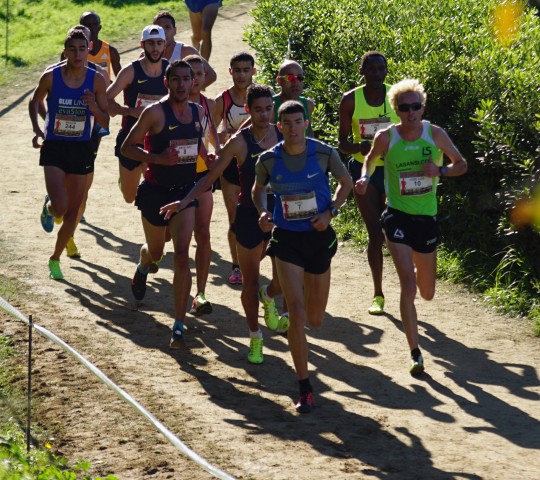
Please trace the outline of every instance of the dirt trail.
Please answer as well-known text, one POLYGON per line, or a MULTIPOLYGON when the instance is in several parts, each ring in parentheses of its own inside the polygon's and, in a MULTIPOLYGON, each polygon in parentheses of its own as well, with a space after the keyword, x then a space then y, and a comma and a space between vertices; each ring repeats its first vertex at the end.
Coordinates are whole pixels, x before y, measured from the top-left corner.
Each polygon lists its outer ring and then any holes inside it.
MULTIPOLYGON (((458 289, 440 284, 434 302, 417 301, 427 374, 417 380, 407 375, 408 351, 399 320, 398 282, 389 260, 384 281, 388 314, 375 318, 366 313, 372 290, 366 258, 342 246, 333 262, 333 277, 327 317, 320 331, 309 330, 311 373, 319 407, 310 415, 298 417, 292 406, 298 392, 285 338, 265 330, 265 364, 258 366, 247 364, 247 331, 238 289, 225 281, 229 263, 226 216, 220 193, 216 193, 212 230, 213 255, 207 294, 215 306, 214 313, 201 319, 190 319, 189 351, 179 353, 168 350, 173 305, 171 294, 172 262, 170 245, 160 272, 150 278, 146 300, 135 310, 129 285, 143 235, 137 209, 124 203, 117 186, 117 160, 113 155, 114 133, 102 142, 84 224, 76 235, 82 260, 62 259, 65 282, 47 280, 47 259, 52 251, 55 235, 44 234, 38 219, 45 191, 37 152, 31 148, 31 127, 26 113, 27 98, 1 116, 0 240, 3 261, 0 274, 17 278, 25 287, 19 309, 66 340, 142 404, 200 455, 235 477, 245 479, 357 479, 361 478, 426 479, 469 478, 531 479, 540 477, 540 429, 539 340, 530 336, 523 321, 498 316, 458 289)), ((38 337, 34 371, 36 392, 41 398, 34 416, 55 431, 52 446, 72 459, 85 458, 94 463, 93 474, 112 473, 123 479, 203 479, 211 477, 175 450, 139 416, 65 354, 45 340, 38 337)), ((240 10, 223 9, 215 27, 212 60, 220 79, 207 91, 212 96, 229 85, 228 60, 232 53, 244 47, 239 36, 249 17, 240 10)), ((19 322, 2 314, 2 331, 17 337, 22 352, 26 335, 19 322)), ((178 39, 189 41, 186 24, 178 39)), ((269 265, 264 262, 264 276, 269 277, 269 265)), ((115 118, 111 130, 116 133, 119 124, 115 118)), ((122 56, 123 65, 135 54, 122 56)))

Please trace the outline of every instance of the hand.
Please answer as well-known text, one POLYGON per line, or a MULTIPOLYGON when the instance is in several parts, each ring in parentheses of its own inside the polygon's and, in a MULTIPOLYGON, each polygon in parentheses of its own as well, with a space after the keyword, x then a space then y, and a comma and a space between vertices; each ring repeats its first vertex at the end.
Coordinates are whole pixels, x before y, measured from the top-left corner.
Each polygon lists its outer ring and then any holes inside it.
POLYGON ((160 215, 164 215, 164 220, 168 220, 176 213, 182 210, 183 208, 182 201, 178 201, 171 203, 164 206, 160 208, 160 215))
POLYGON ((216 162, 217 158, 215 153, 207 153, 206 164, 207 168, 210 170, 213 168, 216 162))
POLYGON ((95 98, 95 94, 88 89, 85 89, 83 94, 81 98, 83 101, 88 107, 93 114, 97 107, 97 104, 95 98))
POLYGON ((331 211, 327 210, 318 214, 311 218, 311 223, 314 229, 318 231, 325 231, 330 223, 332 217, 330 212, 331 211))
POLYGON ((360 143, 360 148, 359 152, 361 155, 366 156, 369 152, 371 148, 371 142, 366 140, 365 140, 360 143))
POLYGON ((423 173, 425 177, 437 177, 440 175, 440 171, 438 166, 433 162, 431 157, 429 157, 429 161, 425 163, 422 164, 423 173))
POLYGON ((271 214, 267 211, 263 211, 260 215, 258 223, 259 223, 259 226, 263 232, 271 232, 274 227, 273 219, 272 218, 271 214))
POLYGON ((168 166, 175 166, 178 162, 178 154, 177 150, 173 147, 167 147, 164 151, 157 155, 155 163, 158 164, 168 166))
POLYGON ((369 179, 368 178, 363 176, 358 180, 355 183, 354 188, 355 192, 359 195, 363 195, 366 193, 367 187, 369 183, 369 179))
POLYGON ((32 146, 37 149, 42 147, 42 143, 39 142, 39 138, 44 139, 44 133, 39 129, 38 129, 34 131, 35 134, 32 140, 32 146))

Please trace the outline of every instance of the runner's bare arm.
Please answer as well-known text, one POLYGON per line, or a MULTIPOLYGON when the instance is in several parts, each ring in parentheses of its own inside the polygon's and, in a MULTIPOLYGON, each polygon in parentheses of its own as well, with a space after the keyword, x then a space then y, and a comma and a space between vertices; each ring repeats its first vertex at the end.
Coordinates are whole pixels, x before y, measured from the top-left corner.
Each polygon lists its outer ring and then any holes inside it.
POLYGON ((119 104, 115 99, 125 88, 133 82, 134 78, 134 70, 131 64, 123 68, 113 82, 107 89, 108 110, 110 115, 113 117, 117 115, 139 117, 142 112, 142 108, 134 108, 119 104))
POLYGON ((354 90, 352 90, 343 94, 339 108, 339 122, 338 143, 338 147, 341 152, 351 155, 358 153, 365 155, 369 152, 371 145, 369 141, 358 143, 351 142, 349 139, 352 129, 352 118, 355 106, 354 101, 354 90))
POLYGON ((107 128, 109 125, 110 118, 108 112, 105 80, 101 74, 97 73, 94 77, 94 92, 86 90, 82 98, 88 106, 88 108, 93 115, 97 123, 102 127, 107 128))
POLYGON ((44 134, 39 125, 39 105, 42 104, 52 86, 52 72, 45 72, 41 77, 37 86, 33 93, 28 105, 28 109, 34 135, 32 142, 34 148, 41 148, 38 139, 40 138, 44 139, 44 134))
POLYGON ((425 175, 430 177, 441 176, 459 176, 465 174, 468 168, 467 163, 444 129, 438 126, 432 125, 432 135, 436 146, 441 149, 451 162, 450 164, 445 166, 442 172, 440 167, 432 162, 427 163, 422 165, 425 175))
POLYGON ((109 46, 110 50, 111 63, 112 69, 115 75, 115 77, 117 77, 122 68, 120 62, 120 56, 118 51, 115 47, 111 46, 109 46))
POLYGON ((360 179, 354 185, 355 192, 360 195, 365 194, 370 178, 375 169, 375 161, 379 158, 383 157, 387 151, 389 142, 389 129, 385 129, 377 132, 376 134, 370 150, 365 158, 360 179))
POLYGON ((308 98, 306 98, 306 102, 308 107, 309 115, 311 119, 311 120, 309 124, 309 128, 307 134, 307 136, 314 138, 315 137, 314 132, 312 126, 313 117, 313 113, 315 105, 312 99, 308 98))

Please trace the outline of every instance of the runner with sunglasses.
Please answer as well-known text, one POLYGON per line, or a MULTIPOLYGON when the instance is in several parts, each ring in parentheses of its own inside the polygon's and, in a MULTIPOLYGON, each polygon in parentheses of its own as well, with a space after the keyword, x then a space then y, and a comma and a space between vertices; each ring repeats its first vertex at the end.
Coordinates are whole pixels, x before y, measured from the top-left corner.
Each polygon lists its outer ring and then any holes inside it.
POLYGON ((355 192, 365 196, 378 159, 384 158, 384 172, 387 206, 381 218, 387 244, 392 256, 400 282, 400 311, 405 332, 411 353, 410 374, 417 375, 424 371, 423 357, 419 349, 418 320, 414 302, 417 289, 424 300, 431 300, 435 293, 436 269, 436 248, 440 238, 437 220, 437 204, 436 191, 440 178, 463 175, 467 170, 467 163, 444 130, 422 119, 427 97, 423 87, 417 80, 406 79, 392 86, 388 93, 388 99, 399 118, 399 123, 379 131, 376 135, 371 149, 365 158, 361 178, 355 183, 355 192), (444 166, 443 154, 447 156, 451 163, 444 166))
MULTIPOLYGON (((360 73, 364 78, 365 84, 343 94, 339 109, 340 118, 338 139, 340 152, 352 155, 347 165, 354 182, 359 179, 365 156, 369 151, 374 137, 377 131, 399 121, 388 100, 387 95, 390 86, 384 83, 388 72, 386 58, 380 52, 371 51, 364 54, 360 63, 360 73)), ((368 235, 368 243, 367 254, 373 282, 374 294, 368 313, 378 315, 384 312, 384 295, 382 287, 383 265, 383 248, 384 238, 380 222, 380 217, 385 207, 386 197, 384 189, 383 170, 384 161, 378 160, 365 195, 354 194, 355 201, 366 227, 368 235)))

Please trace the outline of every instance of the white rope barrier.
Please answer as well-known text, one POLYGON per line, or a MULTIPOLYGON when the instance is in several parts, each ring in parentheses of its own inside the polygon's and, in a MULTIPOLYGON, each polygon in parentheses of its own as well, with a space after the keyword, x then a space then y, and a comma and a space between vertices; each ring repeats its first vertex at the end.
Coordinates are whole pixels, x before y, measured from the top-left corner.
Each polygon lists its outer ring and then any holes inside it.
MULTIPOLYGON (((212 465, 188 447, 148 411, 126 392, 109 379, 105 374, 80 354, 61 339, 45 328, 37 324, 33 323, 33 328, 43 336, 59 346, 79 362, 118 395, 120 398, 133 407, 156 427, 158 431, 162 433, 169 442, 185 455, 194 461, 202 468, 219 479, 228 480, 235 480, 235 479, 212 465)), ((29 320, 0 296, 0 306, 3 310, 29 325, 29 320)))

